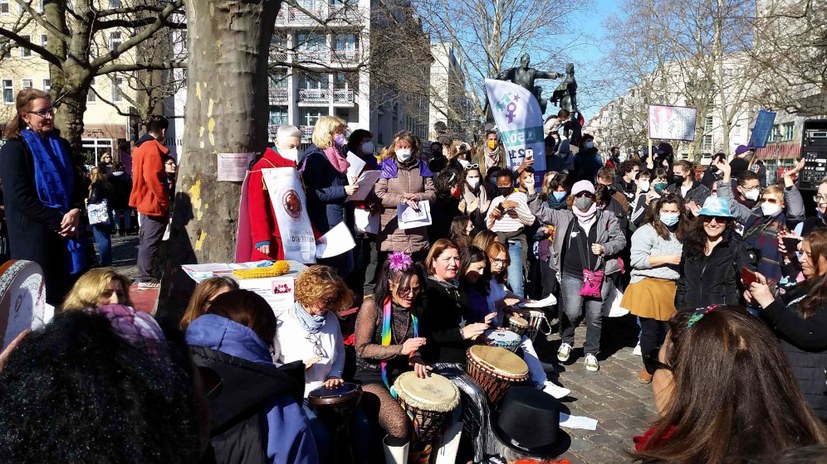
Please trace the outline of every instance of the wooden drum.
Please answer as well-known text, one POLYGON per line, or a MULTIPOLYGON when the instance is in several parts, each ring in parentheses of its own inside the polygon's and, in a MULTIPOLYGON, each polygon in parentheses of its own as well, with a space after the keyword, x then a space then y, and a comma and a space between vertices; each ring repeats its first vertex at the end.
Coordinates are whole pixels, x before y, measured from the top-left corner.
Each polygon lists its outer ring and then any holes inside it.
POLYGON ((432 374, 424 379, 418 378, 414 372, 410 371, 402 374, 396 379, 393 386, 402 407, 412 419, 416 436, 421 442, 429 442, 442 435, 445 424, 451 412, 459 405, 460 397, 458 388, 449 379, 437 374, 432 374))
POLYGON ((547 335, 551 333, 551 328, 544 311, 540 310, 532 309, 525 310, 525 309, 520 312, 524 319, 528 321, 528 326, 527 330, 523 335, 533 341, 534 341, 538 332, 547 335), (547 329, 545 331, 542 326, 544 323, 547 329))
POLYGON ((354 462, 352 450, 350 446, 350 423, 353 412, 358 405, 362 395, 362 388, 357 384, 345 382, 338 387, 330 389, 323 387, 317 388, 310 392, 307 399, 308 404, 316 413, 323 423, 333 430, 334 451, 333 458, 336 463, 348 464, 354 462))
POLYGON ((528 365, 518 356, 503 348, 480 345, 475 345, 467 350, 467 361, 466 372, 486 394, 492 404, 496 405, 511 385, 528 380, 528 365))
POLYGON ((511 315, 508 320, 508 329, 520 336, 525 335, 529 328, 529 322, 522 317, 515 315, 511 315))

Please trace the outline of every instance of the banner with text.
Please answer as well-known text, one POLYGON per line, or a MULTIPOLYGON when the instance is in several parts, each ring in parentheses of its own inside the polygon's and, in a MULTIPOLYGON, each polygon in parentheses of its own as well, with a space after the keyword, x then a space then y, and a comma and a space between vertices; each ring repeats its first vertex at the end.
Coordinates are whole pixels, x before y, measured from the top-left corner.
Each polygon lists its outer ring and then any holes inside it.
POLYGON ((692 107, 669 106, 663 105, 648 105, 648 129, 650 139, 663 140, 675 140, 690 141, 694 140, 696 127, 697 109, 692 107))
POLYGON ((539 104, 534 96, 526 89, 510 82, 492 79, 485 79, 486 90, 496 124, 507 155, 506 160, 509 169, 514 170, 521 165, 527 156, 533 156, 534 160, 533 168, 537 171, 546 171, 546 163, 543 124, 543 119, 539 104))
POLYGON ((267 189, 282 239, 286 260, 292 260, 307 264, 315 263, 316 247, 315 239, 306 208, 306 198, 297 169, 290 167, 276 168, 262 169, 263 179, 267 189))

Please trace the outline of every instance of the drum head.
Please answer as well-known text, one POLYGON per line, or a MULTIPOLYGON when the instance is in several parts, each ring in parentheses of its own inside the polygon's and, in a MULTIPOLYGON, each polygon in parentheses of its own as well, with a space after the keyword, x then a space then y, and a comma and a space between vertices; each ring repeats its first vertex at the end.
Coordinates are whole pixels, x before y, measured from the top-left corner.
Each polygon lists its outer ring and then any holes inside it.
POLYGON ((423 410, 441 412, 452 411, 459 403, 459 391, 453 382, 438 374, 433 374, 423 379, 418 378, 414 372, 410 371, 402 374, 395 381, 393 387, 400 399, 409 405, 423 410))
POLYGON ((528 327, 528 321, 525 319, 521 317, 516 315, 511 315, 509 321, 512 323, 518 326, 523 327, 528 327))
POLYGON ((507 330, 495 330, 487 335, 490 340, 503 344, 519 344, 521 337, 513 331, 507 330))
POLYGON ((362 390, 360 385, 353 383, 345 382, 338 387, 330 389, 323 387, 316 388, 309 393, 307 402, 311 405, 329 405, 342 403, 355 400, 361 397, 362 390))
POLYGON ((468 349, 468 356, 489 370, 494 372, 500 375, 517 377, 526 375, 528 372, 527 364, 518 356, 504 348, 481 345, 475 345, 468 349))
POLYGON ((55 310, 46 304, 45 291, 42 269, 37 263, 24 260, 9 260, 0 267, 0 332, 3 336, 3 347, 7 346, 17 335, 29 328, 36 329, 51 320, 55 310))

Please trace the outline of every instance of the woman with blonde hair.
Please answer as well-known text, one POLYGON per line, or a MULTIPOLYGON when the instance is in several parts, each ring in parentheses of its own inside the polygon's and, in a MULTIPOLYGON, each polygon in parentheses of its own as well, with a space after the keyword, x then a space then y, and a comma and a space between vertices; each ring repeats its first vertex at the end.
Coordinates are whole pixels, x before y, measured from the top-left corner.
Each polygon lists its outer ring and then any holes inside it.
POLYGON ((213 277, 201 281, 196 287, 190 299, 186 310, 181 320, 179 325, 182 330, 186 330, 189 325, 198 317, 204 314, 208 311, 210 304, 217 296, 230 291, 239 289, 238 283, 233 279, 226 277, 213 277))
MULTIPOLYGON (((299 168, 303 175, 307 200, 307 212, 314 229, 321 234, 325 234, 336 225, 345 221, 345 200, 359 188, 355 185, 349 185, 347 170, 350 165, 346 158, 347 149, 346 122, 340 118, 333 116, 321 116, 315 125, 312 136, 312 144, 307 150, 299 168)), ((341 276, 345 277, 351 272, 353 265, 352 253, 349 251, 336 257, 321 260, 320 262, 334 267, 341 276)))
POLYGON ((110 305, 116 305, 133 306, 128 293, 131 283, 128 278, 110 269, 99 268, 90 270, 81 276, 73 286, 61 305, 61 311, 78 310, 86 308, 110 305))

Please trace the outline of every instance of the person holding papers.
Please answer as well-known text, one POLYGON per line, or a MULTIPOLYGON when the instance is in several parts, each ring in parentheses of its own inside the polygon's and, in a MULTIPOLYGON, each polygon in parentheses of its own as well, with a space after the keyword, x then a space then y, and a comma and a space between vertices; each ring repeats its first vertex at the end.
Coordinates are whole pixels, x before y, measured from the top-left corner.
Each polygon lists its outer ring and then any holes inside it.
MULTIPOLYGON (((400 227, 398 212, 409 208, 418 211, 430 207, 423 202, 433 202, 436 197, 432 174, 427 165, 419 156, 419 140, 410 131, 401 131, 395 135, 391 150, 391 156, 380 163, 382 173, 375 189, 375 193, 382 203, 384 209, 381 217, 379 233, 377 238, 380 252, 385 254, 396 251, 403 252, 413 255, 414 261, 420 261, 427 251, 429 246, 427 227, 423 226, 410 228, 400 227)), ((408 215, 418 218, 419 214, 408 215)))

